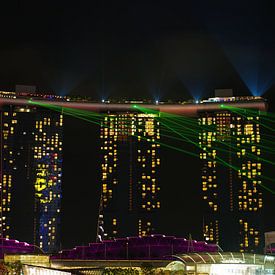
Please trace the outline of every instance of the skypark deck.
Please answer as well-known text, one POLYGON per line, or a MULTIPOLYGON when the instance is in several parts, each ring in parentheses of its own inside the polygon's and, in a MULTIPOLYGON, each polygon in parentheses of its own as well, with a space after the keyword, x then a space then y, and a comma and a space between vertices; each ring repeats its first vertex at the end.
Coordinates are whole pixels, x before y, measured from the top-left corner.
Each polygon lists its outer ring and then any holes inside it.
POLYGON ((174 114, 195 117, 201 112, 206 112, 217 111, 224 107, 233 107, 245 109, 253 109, 263 111, 267 111, 267 103, 264 99, 259 97, 217 98, 214 100, 204 100, 197 103, 177 103, 179 102, 171 103, 161 102, 153 104, 140 101, 125 101, 125 103, 100 102, 100 103, 77 100, 78 101, 66 100, 51 98, 42 99, 38 97, 18 97, 14 96, 14 98, 4 97, 0 96, 0 106, 2 107, 7 105, 28 106, 43 106, 52 105, 64 108, 70 108, 101 113, 108 112, 118 112, 137 111, 144 108, 161 112, 174 114))

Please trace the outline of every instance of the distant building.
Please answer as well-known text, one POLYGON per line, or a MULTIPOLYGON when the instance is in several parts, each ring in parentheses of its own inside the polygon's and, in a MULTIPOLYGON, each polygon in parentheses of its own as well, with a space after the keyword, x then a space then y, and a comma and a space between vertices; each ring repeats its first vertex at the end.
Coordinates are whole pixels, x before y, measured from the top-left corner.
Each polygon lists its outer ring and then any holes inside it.
POLYGON ((270 231, 272 232, 265 232, 265 253, 270 254, 275 254, 275 231, 270 231))
POLYGON ((115 237, 125 237, 131 235, 145 236, 158 231, 159 210, 161 206, 160 197, 159 172, 160 164, 160 146, 158 142, 160 138, 160 127, 155 114, 146 114, 134 112, 117 112, 105 114, 101 124, 101 173, 102 191, 101 202, 98 225, 98 239, 103 239, 115 237))
MULTIPOLYGON (((263 196, 261 187, 262 181, 262 170, 263 170, 261 158, 262 153, 260 148, 261 138, 260 115, 257 111, 259 111, 259 98, 253 102, 252 98, 250 107, 256 111, 254 115, 249 115, 245 116, 231 111, 227 108, 221 108, 214 110, 206 109, 198 113, 200 130, 199 136, 200 150, 200 158, 202 162, 202 174, 201 178, 202 186, 202 194, 204 205, 203 214, 204 218, 203 231, 205 240, 217 243, 226 251, 255 252, 262 252, 263 246, 263 233, 262 222, 260 218, 263 207, 263 196)), ((248 98, 218 98, 213 101, 217 103, 230 102, 234 105, 249 102, 248 98)))
POLYGON ((62 135, 63 115, 38 107, 23 105, 2 105, 0 112, 0 116, 1 134, 0 138, 1 146, 1 163, 0 170, 2 183, 1 198, 1 236, 5 238, 12 238, 27 241, 30 243, 34 243, 47 252, 55 251, 59 248, 60 214, 61 188, 62 166, 62 135))

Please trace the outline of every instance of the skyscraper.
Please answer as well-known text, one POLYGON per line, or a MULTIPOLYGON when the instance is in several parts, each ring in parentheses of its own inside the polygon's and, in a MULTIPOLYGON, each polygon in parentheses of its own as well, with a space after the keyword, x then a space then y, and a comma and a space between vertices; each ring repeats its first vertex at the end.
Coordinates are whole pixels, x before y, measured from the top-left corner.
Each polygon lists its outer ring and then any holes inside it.
POLYGON ((142 236, 157 232, 158 228, 157 215, 160 208, 160 192, 159 179, 160 157, 159 148, 160 131, 159 122, 155 119, 157 114, 146 114, 128 111, 124 112, 106 113, 101 124, 101 134, 100 132, 102 157, 101 161, 102 183, 102 189, 101 202, 98 225, 98 239, 117 237, 121 237, 137 235, 142 236))
POLYGON ((1 175, 1 206, 0 210, 1 218, 1 236, 8 238, 14 238, 37 244, 43 250, 49 252, 59 249, 60 211, 61 189, 62 163, 62 135, 63 115, 37 107, 30 107, 26 105, 3 105, 0 112, 1 138, 1 155, 0 159, 1 163, 0 169, 1 175))
MULTIPOLYGON (((260 126, 260 118, 257 100, 252 107, 256 111, 254 115, 245 115, 231 110, 220 105, 220 108, 215 110, 205 110, 199 113, 199 123, 200 127, 199 140, 201 149, 200 156, 202 163, 202 193, 204 204, 203 214, 204 218, 203 231, 205 240, 217 243, 225 250, 248 252, 256 252, 261 250, 263 245, 262 233, 263 234, 260 216, 263 208, 263 196, 261 187, 262 179, 262 168, 260 143, 261 139, 260 126)), ((231 104, 246 102, 247 98, 232 99, 228 98, 226 100, 232 100, 231 104)))

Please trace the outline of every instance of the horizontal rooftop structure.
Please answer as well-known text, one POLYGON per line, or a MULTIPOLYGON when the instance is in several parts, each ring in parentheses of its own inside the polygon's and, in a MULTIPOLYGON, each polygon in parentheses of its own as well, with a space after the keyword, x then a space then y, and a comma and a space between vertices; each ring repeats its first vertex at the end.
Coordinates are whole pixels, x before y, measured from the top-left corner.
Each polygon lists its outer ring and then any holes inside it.
POLYGON ((93 102, 81 97, 72 97, 74 98, 51 95, 28 94, 26 93, 19 95, 15 93, 0 91, 0 106, 10 105, 27 106, 31 107, 34 106, 42 106, 53 105, 62 108, 69 108, 82 110, 86 110, 99 113, 112 112, 125 112, 132 111, 139 112, 139 108, 144 108, 160 112, 196 117, 201 112, 207 112, 220 110, 224 106, 230 106, 240 108, 257 109, 255 110, 266 111, 267 109, 267 104, 266 100, 260 97, 247 96, 241 97, 217 97, 199 101, 176 102, 142 101, 129 100, 119 101, 107 101, 103 100, 100 102, 93 102))

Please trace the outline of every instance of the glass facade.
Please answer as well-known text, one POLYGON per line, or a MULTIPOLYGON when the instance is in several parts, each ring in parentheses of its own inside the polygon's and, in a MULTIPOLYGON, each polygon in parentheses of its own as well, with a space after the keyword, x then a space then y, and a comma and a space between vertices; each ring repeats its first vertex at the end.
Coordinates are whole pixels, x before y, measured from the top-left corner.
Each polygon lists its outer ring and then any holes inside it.
POLYGON ((179 270, 185 270, 184 274, 197 275, 220 275, 239 274, 256 275, 260 275, 275 274, 275 270, 274 257, 260 254, 228 252, 220 252, 216 253, 192 253, 177 255, 177 261, 169 263, 164 270, 171 270, 172 267, 176 267, 172 272, 176 272, 179 270))

